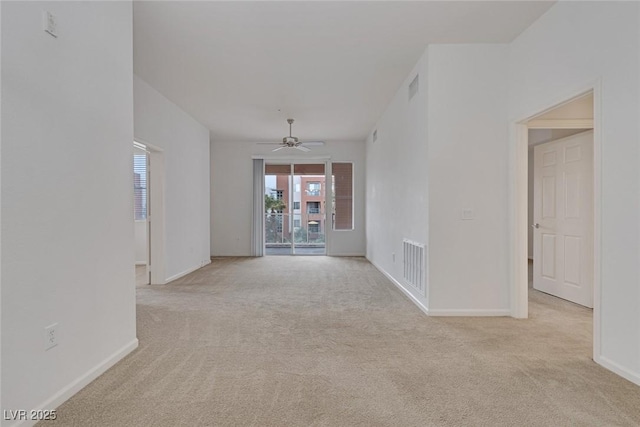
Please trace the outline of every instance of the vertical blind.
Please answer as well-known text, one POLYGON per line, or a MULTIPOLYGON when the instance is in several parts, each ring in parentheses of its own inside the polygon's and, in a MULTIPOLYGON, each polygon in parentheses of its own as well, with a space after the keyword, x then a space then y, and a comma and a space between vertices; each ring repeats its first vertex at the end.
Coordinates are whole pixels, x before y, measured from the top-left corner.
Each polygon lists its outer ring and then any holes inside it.
POLYGON ((260 159, 253 159, 253 195, 252 218, 252 240, 251 255, 257 257, 264 256, 264 227, 264 203, 265 181, 265 171, 264 160, 260 159))
POLYGON ((145 154, 133 154, 134 164, 134 220, 145 220, 147 217, 147 155, 145 154))
POLYGON ((334 230, 353 230, 353 163, 332 163, 332 171, 334 191, 334 230))

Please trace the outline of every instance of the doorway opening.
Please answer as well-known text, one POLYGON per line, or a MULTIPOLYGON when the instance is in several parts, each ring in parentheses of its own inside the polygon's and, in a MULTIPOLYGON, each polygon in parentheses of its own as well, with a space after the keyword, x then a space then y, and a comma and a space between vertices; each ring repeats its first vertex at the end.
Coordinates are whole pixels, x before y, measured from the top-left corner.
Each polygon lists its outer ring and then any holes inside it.
POLYGON ((326 163, 298 163, 276 164, 266 163, 264 170, 264 239, 265 255, 326 255, 326 191, 326 163))
POLYGON ((134 141, 133 164, 133 169, 134 177, 133 181, 134 195, 134 213, 135 256, 136 286, 146 285, 150 284, 149 255, 150 242, 149 235, 149 224, 147 218, 149 203, 148 182, 149 184, 149 153, 145 145, 134 141))
POLYGON ((514 267, 513 317, 527 318, 529 313, 528 298, 539 291, 592 309, 594 356, 599 349, 599 205, 599 160, 600 156, 599 121, 599 85, 594 85, 519 122, 516 127, 518 144, 516 148, 515 169, 514 267))
POLYGON ((589 129, 529 129, 529 185, 528 206, 530 230, 529 234, 530 288, 558 297, 589 308, 593 306, 593 131, 589 129))
POLYGON ((165 283, 164 262, 164 160, 162 151, 148 144, 134 140, 133 155, 134 223, 135 242, 136 286, 165 283))

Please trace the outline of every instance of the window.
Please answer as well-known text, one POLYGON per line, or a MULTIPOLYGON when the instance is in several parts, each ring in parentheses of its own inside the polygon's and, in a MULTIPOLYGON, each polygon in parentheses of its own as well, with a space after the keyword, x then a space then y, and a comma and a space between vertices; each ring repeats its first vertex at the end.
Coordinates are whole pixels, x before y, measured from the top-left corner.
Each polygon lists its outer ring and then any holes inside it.
POLYGON ((301 226, 301 220, 299 219, 294 219, 294 227, 296 228, 300 228, 301 226))
POLYGON ((133 158, 134 162, 134 220, 145 220, 147 217, 147 155, 146 154, 134 154, 133 158))
POLYGON ((293 209, 296 210, 300 210, 300 202, 298 201, 294 201, 293 204, 293 209))
MULTIPOLYGON (((283 216, 282 213, 284 212, 280 209, 275 212, 277 212, 276 217, 276 231, 279 233, 283 232, 283 216)), ((275 199, 278 200, 283 200, 284 194, 284 190, 275 190, 275 199)))
POLYGON ((320 233, 320 223, 317 221, 316 221, 313 220, 308 222, 308 226, 307 228, 309 233, 320 233))
POLYGON ((354 226, 353 221, 353 163, 332 163, 333 201, 333 230, 353 230, 354 226))
POLYGON ((307 202, 307 213, 310 214, 316 214, 320 213, 320 202, 307 202))
POLYGON ((321 194, 321 183, 319 182, 308 182, 306 192, 308 196, 320 196, 321 194))

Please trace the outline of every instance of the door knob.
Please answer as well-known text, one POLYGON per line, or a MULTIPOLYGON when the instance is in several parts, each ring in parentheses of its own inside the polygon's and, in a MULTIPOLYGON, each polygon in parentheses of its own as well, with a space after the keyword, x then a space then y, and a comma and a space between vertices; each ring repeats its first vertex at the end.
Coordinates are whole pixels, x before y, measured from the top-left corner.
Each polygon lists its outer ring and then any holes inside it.
POLYGON ((534 228, 538 229, 540 226, 540 224, 539 223, 535 223, 535 224, 530 225, 534 228))

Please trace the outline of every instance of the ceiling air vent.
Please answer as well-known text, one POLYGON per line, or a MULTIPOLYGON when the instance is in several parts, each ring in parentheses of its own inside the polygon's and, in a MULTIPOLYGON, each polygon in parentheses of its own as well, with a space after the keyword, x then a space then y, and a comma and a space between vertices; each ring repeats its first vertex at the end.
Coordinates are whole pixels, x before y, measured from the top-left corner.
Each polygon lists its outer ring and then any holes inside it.
POLYGON ((375 142, 377 141, 377 130, 378 129, 374 130, 372 138, 374 143, 375 142))
POLYGON ((411 100, 418 91, 419 89, 419 75, 416 75, 414 79, 412 81, 409 86, 409 91, 408 96, 409 94, 409 100, 411 100))

